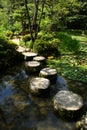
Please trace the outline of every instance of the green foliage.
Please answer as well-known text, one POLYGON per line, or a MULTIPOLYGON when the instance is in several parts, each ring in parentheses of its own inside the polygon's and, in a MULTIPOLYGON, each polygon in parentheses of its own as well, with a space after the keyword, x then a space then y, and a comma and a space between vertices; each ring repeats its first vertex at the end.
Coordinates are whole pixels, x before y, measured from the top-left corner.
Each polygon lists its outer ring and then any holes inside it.
POLYGON ((80 55, 63 55, 59 58, 58 59, 48 60, 48 62, 47 62, 49 67, 53 67, 57 70, 59 74, 67 78, 75 80, 80 81, 87 83, 87 72, 86 74, 87 70, 86 61, 86 57, 85 55, 81 56, 83 54, 78 54, 80 55), (83 62, 82 57, 85 57, 83 58, 84 60, 83 62), (81 61, 82 59, 82 63, 81 61))
POLYGON ((28 43, 28 47, 31 49, 33 49, 33 44, 34 44, 31 39, 28 43))
POLYGON ((67 20, 67 27, 70 29, 75 29, 86 30, 87 28, 87 15, 82 15, 78 14, 80 15, 72 16, 68 17, 67 20))
POLYGON ((0 37, 0 58, 4 58, 10 56, 9 53, 10 55, 10 51, 8 42, 4 37, 0 37))
POLYGON ((5 47, 7 43, 8 45, 8 42, 6 38, 7 37, 2 36, 4 37, 0 36, 0 46, 4 46, 5 47))
POLYGON ((50 60, 49 58, 48 63, 47 61, 49 67, 53 67, 57 70, 59 74, 67 78, 72 79, 78 81, 84 82, 87 83, 87 38, 86 36, 82 37, 84 36, 79 36, 79 35, 77 36, 73 36, 73 38, 77 39, 81 42, 80 45, 81 46, 80 51, 78 54, 73 54, 69 55, 65 54, 66 55, 62 55, 58 58, 56 59, 52 59, 50 60), (83 41, 85 42, 82 42, 83 41))
POLYGON ((59 45, 59 49, 61 52, 62 53, 68 53, 66 52, 73 53, 77 53, 79 51, 80 47, 80 42, 78 40, 74 39, 71 39, 73 38, 69 35, 65 33, 60 32, 60 33, 57 34, 57 35, 60 40, 61 41, 59 45))
POLYGON ((17 63, 18 62, 23 61, 24 58, 22 54, 16 51, 16 49, 17 45, 13 44, 13 43, 8 41, 5 37, 0 36, 0 71, 7 69, 6 68, 11 66, 17 63))
POLYGON ((21 47, 22 46, 25 47, 25 43, 22 39, 19 43, 21 47))
POLYGON ((19 31, 20 33, 21 29, 21 23, 20 22, 16 21, 13 26, 14 26, 14 30, 17 31, 19 31))
POLYGON ((8 29, 5 33, 8 38, 12 38, 13 34, 13 32, 9 30, 8 29))
POLYGON ((27 34, 22 37, 22 38, 24 42, 30 41, 31 39, 31 38, 30 34, 27 34))
POLYGON ((42 55, 46 57, 51 56, 58 56, 59 54, 58 47, 60 40, 53 37, 52 34, 46 34, 44 35, 39 39, 36 40, 33 47, 33 50, 39 54, 40 55, 42 55))
POLYGON ((20 44, 21 46, 31 49, 33 49, 33 46, 34 42, 33 44, 32 40, 25 42, 22 40, 21 39, 20 44))

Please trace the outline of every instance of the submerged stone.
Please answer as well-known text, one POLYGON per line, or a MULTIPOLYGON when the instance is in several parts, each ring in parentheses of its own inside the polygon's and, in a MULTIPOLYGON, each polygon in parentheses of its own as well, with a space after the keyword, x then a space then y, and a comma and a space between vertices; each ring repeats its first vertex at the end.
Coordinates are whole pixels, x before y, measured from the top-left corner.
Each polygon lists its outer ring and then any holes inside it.
POLYGON ((37 95, 46 96, 48 95, 46 94, 50 92, 49 91, 50 81, 48 79, 40 77, 35 77, 37 78, 32 78, 32 80, 30 82, 30 86, 29 87, 32 93, 37 95))
POLYGON ((61 116, 64 118, 71 119, 77 118, 77 116, 80 116, 80 113, 83 107, 83 100, 81 96, 75 93, 74 93, 71 91, 61 90, 63 91, 59 91, 55 96, 53 100, 54 106, 54 110, 56 110, 59 114, 61 116))

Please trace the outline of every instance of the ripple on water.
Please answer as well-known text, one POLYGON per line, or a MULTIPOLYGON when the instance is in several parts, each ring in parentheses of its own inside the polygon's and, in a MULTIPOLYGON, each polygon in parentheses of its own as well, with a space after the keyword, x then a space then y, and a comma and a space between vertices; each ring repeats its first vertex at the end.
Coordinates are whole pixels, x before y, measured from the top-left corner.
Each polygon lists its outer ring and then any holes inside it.
POLYGON ((9 97, 14 94, 17 90, 16 90, 14 85, 14 81, 13 77, 9 76, 6 76, 1 79, 0 88, 0 104, 3 104, 5 99, 9 97))

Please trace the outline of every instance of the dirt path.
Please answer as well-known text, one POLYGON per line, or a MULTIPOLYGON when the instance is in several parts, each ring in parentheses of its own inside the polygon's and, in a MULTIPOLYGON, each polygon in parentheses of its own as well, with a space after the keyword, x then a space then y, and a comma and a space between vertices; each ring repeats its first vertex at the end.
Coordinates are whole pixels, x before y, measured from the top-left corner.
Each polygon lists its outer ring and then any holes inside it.
POLYGON ((17 44, 18 45, 19 45, 20 39, 15 38, 11 40, 13 42, 17 44))

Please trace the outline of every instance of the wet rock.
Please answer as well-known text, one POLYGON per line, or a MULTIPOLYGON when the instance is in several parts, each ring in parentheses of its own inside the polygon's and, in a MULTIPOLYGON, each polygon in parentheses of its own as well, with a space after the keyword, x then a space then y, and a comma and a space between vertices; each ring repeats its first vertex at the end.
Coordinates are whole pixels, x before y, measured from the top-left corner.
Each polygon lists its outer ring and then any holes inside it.
POLYGON ((49 68, 45 68, 41 70, 39 74, 41 78, 42 77, 49 79, 51 83, 55 83, 57 79, 57 73, 56 69, 49 68))
POLYGON ((40 68, 40 62, 36 61, 27 61, 29 62, 25 62, 25 66, 27 73, 30 73, 39 72, 40 68))
POLYGON ((28 79, 28 76, 24 70, 21 71, 21 72, 17 74, 15 78, 16 78, 16 81, 22 81, 28 79))
POLYGON ((48 94, 50 90, 49 91, 50 87, 50 81, 48 79, 40 77, 35 77, 37 78, 32 78, 30 82, 30 86, 29 86, 32 93, 38 95, 43 96, 47 96, 47 92, 48 94))
POLYGON ((77 121, 75 126, 75 130, 87 130, 87 112, 86 114, 82 116, 81 120, 77 121))
POLYGON ((11 96, 11 98, 13 101, 14 106, 17 110, 18 108, 18 111, 22 111, 24 109, 28 106, 29 106, 29 102, 27 101, 26 100, 24 96, 20 94, 13 94, 15 95, 11 96))
POLYGON ((29 61, 33 60, 33 57, 37 56, 37 54, 32 52, 23 52, 22 54, 24 55, 24 59, 27 61, 29 61))
POLYGON ((83 108, 83 100, 81 96, 77 94, 72 92, 73 91, 60 90, 62 91, 60 91, 55 95, 53 100, 54 108, 55 111, 58 112, 58 113, 61 117, 66 118, 69 120, 78 118, 80 116, 82 108, 83 108))

